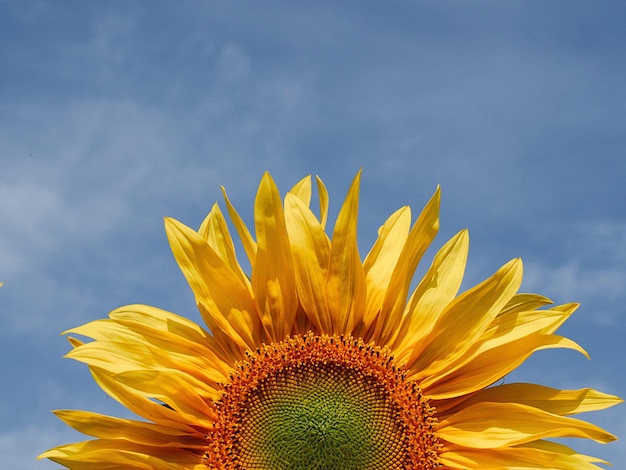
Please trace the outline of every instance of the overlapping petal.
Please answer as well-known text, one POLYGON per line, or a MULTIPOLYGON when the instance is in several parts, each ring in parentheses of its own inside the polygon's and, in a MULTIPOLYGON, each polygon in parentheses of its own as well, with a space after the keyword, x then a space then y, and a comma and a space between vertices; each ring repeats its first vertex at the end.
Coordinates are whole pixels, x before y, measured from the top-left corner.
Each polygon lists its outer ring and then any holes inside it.
POLYGON ((522 261, 514 258, 481 283, 459 294, 467 260, 470 238, 464 229, 443 245, 411 294, 415 269, 439 230, 439 187, 411 227, 411 209, 405 206, 391 215, 379 229, 377 240, 363 261, 360 257, 357 236, 360 182, 360 171, 351 184, 330 236, 326 229, 330 201, 324 183, 316 177, 319 215, 314 214, 312 179, 303 177, 283 198, 268 172, 263 175, 254 202, 254 237, 223 190, 227 211, 251 267, 249 275, 241 268, 225 216, 216 203, 197 231, 171 218, 164 221, 172 251, 194 294, 196 302, 209 331, 178 315, 145 305, 133 305, 114 310, 108 320, 97 320, 65 333, 89 338, 68 337, 73 348, 66 356, 87 364, 96 382, 108 395, 145 420, 120 419, 85 411, 57 410, 56 415, 70 426, 95 440, 57 447, 41 455, 72 469, 127 469, 199 470, 207 467, 207 456, 215 450, 207 442, 220 422, 219 405, 232 379, 249 373, 251 354, 266 347, 281 351, 281 343, 294 335, 329 336, 328 344, 353 336, 359 346, 373 352, 388 351, 395 380, 415 391, 416 403, 403 403, 408 413, 425 399, 433 409, 427 413, 436 437, 431 450, 445 469, 595 469, 604 461, 580 454, 549 439, 573 436, 605 443, 616 439, 611 433, 573 416, 584 412, 601 410, 621 403, 621 398, 590 389, 562 390, 534 384, 502 383, 502 379, 537 351, 554 348, 571 349, 587 355, 580 345, 555 333, 577 308, 575 302, 556 306, 543 295, 519 292, 522 276, 522 261))
POLYGON ((333 333, 350 334, 362 318, 365 304, 365 274, 358 250, 357 237, 357 223, 360 176, 360 172, 353 181, 343 205, 338 215, 333 232, 330 253, 327 284, 327 297, 332 316, 335 321, 333 333))
POLYGON ((440 422, 437 429, 438 435, 447 442, 475 449, 491 449, 507 446, 514 446, 546 438, 554 438, 573 437, 591 439, 598 442, 607 443, 615 440, 615 436, 590 423, 573 418, 565 417, 523 404, 513 403, 486 402, 473 404, 465 407, 440 422))
POLYGON ((236 347, 243 349, 255 347, 260 335, 260 324, 254 301, 247 285, 240 278, 197 232, 173 219, 165 219, 165 226, 173 254, 195 295, 198 307, 215 338, 226 351, 234 352, 236 347))

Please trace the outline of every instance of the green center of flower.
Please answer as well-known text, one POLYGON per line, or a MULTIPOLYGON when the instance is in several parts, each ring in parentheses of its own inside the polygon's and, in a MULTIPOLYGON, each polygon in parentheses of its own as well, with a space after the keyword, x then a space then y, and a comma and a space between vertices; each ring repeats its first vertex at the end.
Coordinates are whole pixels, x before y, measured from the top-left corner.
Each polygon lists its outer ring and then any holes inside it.
POLYGON ((438 463, 439 442, 433 430, 436 423, 434 412, 416 385, 405 380, 403 370, 397 368, 385 350, 350 338, 310 335, 291 337, 280 343, 269 345, 247 356, 225 388, 217 409, 220 418, 206 459, 208 467, 268 470, 366 470, 434 469, 438 463))
POLYGON ((397 407, 389 398, 383 387, 370 377, 364 377, 344 367, 332 364, 305 364, 285 370, 263 381, 243 405, 244 410, 235 439, 238 461, 242 468, 333 470, 389 469, 398 467, 404 455, 403 448, 406 444, 401 422, 395 419, 398 413, 397 407))

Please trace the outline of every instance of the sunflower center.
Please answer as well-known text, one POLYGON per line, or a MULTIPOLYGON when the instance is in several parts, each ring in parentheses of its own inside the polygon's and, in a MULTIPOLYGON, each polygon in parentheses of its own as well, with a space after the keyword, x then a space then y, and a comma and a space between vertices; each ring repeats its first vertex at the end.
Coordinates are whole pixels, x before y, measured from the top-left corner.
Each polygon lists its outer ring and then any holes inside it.
POLYGON ((250 395, 244 405, 246 411, 242 416, 236 438, 238 458, 244 468, 289 468, 308 469, 371 468, 373 463, 387 464, 375 468, 387 468, 402 453, 404 442, 401 425, 391 419, 398 411, 385 392, 371 377, 361 377, 348 369, 334 364, 311 363, 284 370, 262 382, 256 392, 250 395))
POLYGON ((433 430, 434 412, 415 385, 407 382, 386 351, 358 340, 308 334, 290 338, 280 343, 267 346, 248 356, 247 360, 240 364, 238 372, 226 386, 224 394, 218 406, 220 418, 216 431, 217 442, 214 448, 222 456, 215 456, 226 468, 288 470, 355 470, 421 468, 428 469, 436 467, 438 442, 433 430))

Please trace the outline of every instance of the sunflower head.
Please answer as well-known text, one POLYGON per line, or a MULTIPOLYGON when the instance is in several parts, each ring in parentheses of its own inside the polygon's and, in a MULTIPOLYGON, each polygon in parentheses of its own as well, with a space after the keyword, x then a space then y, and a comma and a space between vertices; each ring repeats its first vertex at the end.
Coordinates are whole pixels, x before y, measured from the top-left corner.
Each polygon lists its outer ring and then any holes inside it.
POLYGON ((178 315, 140 304, 115 309, 107 320, 96 320, 68 332, 93 339, 87 343, 72 336, 69 357, 86 363, 103 390, 143 419, 127 420, 84 411, 59 410, 56 414, 70 426, 96 439, 54 448, 41 455, 72 469, 225 469, 314 470, 534 468, 594 469, 601 460, 578 453, 549 439, 574 436, 608 443, 615 436, 571 415, 616 405, 621 399, 590 389, 562 390, 526 383, 503 384, 501 379, 539 349, 566 348, 585 353, 576 343, 555 333, 576 308, 576 304, 553 305, 543 296, 518 292, 522 277, 522 262, 515 258, 479 284, 459 294, 468 252, 468 234, 464 229, 441 247, 421 280, 412 288, 414 271, 439 229, 439 189, 413 223, 409 207, 400 208, 380 226, 375 244, 362 260, 357 246, 357 222, 360 173, 353 181, 332 229, 327 232, 328 194, 318 177, 319 215, 311 211, 312 181, 305 177, 282 198, 269 173, 261 179, 254 205, 254 236, 224 193, 226 208, 252 270, 246 273, 239 263, 230 230, 217 204, 196 231, 171 218, 165 220, 166 232, 175 257, 192 290, 206 329, 178 315))

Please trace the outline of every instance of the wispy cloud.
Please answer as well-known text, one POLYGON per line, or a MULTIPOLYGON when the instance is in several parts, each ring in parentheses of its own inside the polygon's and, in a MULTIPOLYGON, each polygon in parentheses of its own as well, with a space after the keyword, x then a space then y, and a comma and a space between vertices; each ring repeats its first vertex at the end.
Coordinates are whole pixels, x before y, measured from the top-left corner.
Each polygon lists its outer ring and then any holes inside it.
MULTIPOLYGON (((67 387, 62 383, 85 379, 71 375, 75 364, 60 359, 67 345, 56 336, 61 330, 104 315, 122 303, 151 303, 198 319, 193 299, 168 250, 160 219, 167 214, 197 227, 224 185, 244 218, 250 222, 255 188, 263 171, 270 170, 283 191, 307 173, 321 174, 331 193, 331 213, 335 212, 355 172, 364 167, 360 225, 362 243, 368 248, 380 223, 400 205, 409 204, 417 211, 440 183, 443 189, 442 239, 467 226, 473 235, 467 282, 479 281, 515 255, 525 258, 525 289, 545 294, 560 302, 582 301, 568 332, 594 350, 592 365, 581 358, 581 374, 597 382, 606 374, 608 388, 626 390, 626 382, 613 371, 623 368, 622 354, 607 351, 609 343, 623 351, 620 337, 626 281, 626 222, 624 218, 624 82, 622 5, 589 6, 577 1, 568 10, 549 3, 535 10, 520 3, 479 2, 481 8, 432 2, 365 8, 355 3, 267 4, 244 9, 225 3, 148 8, 141 1, 123 9, 97 3, 73 2, 70 8, 31 2, 0 5, 0 28, 3 38, 0 98, 0 274, 0 313, 4 319, 2 357, 13 358, 19 346, 24 366, 16 373, 12 359, 1 366, 18 381, 32 385, 33 413, 47 414, 49 408, 65 406, 67 387), (36 374, 46 386, 37 392, 36 374)), ((28 456, 73 437, 29 414, 21 428, 1 428, 0 449, 12 468, 34 468, 28 456)), ((8 389, 2 422, 16 422, 25 394, 8 389)), ((569 371, 570 356, 558 356, 551 370, 536 369, 537 377, 551 379, 552 370, 569 371)), ((623 444, 595 453, 625 460, 623 444)), ((93 389, 85 391, 85 401, 97 402, 103 397, 93 389)), ((619 408, 610 419, 624 418, 619 408)))

